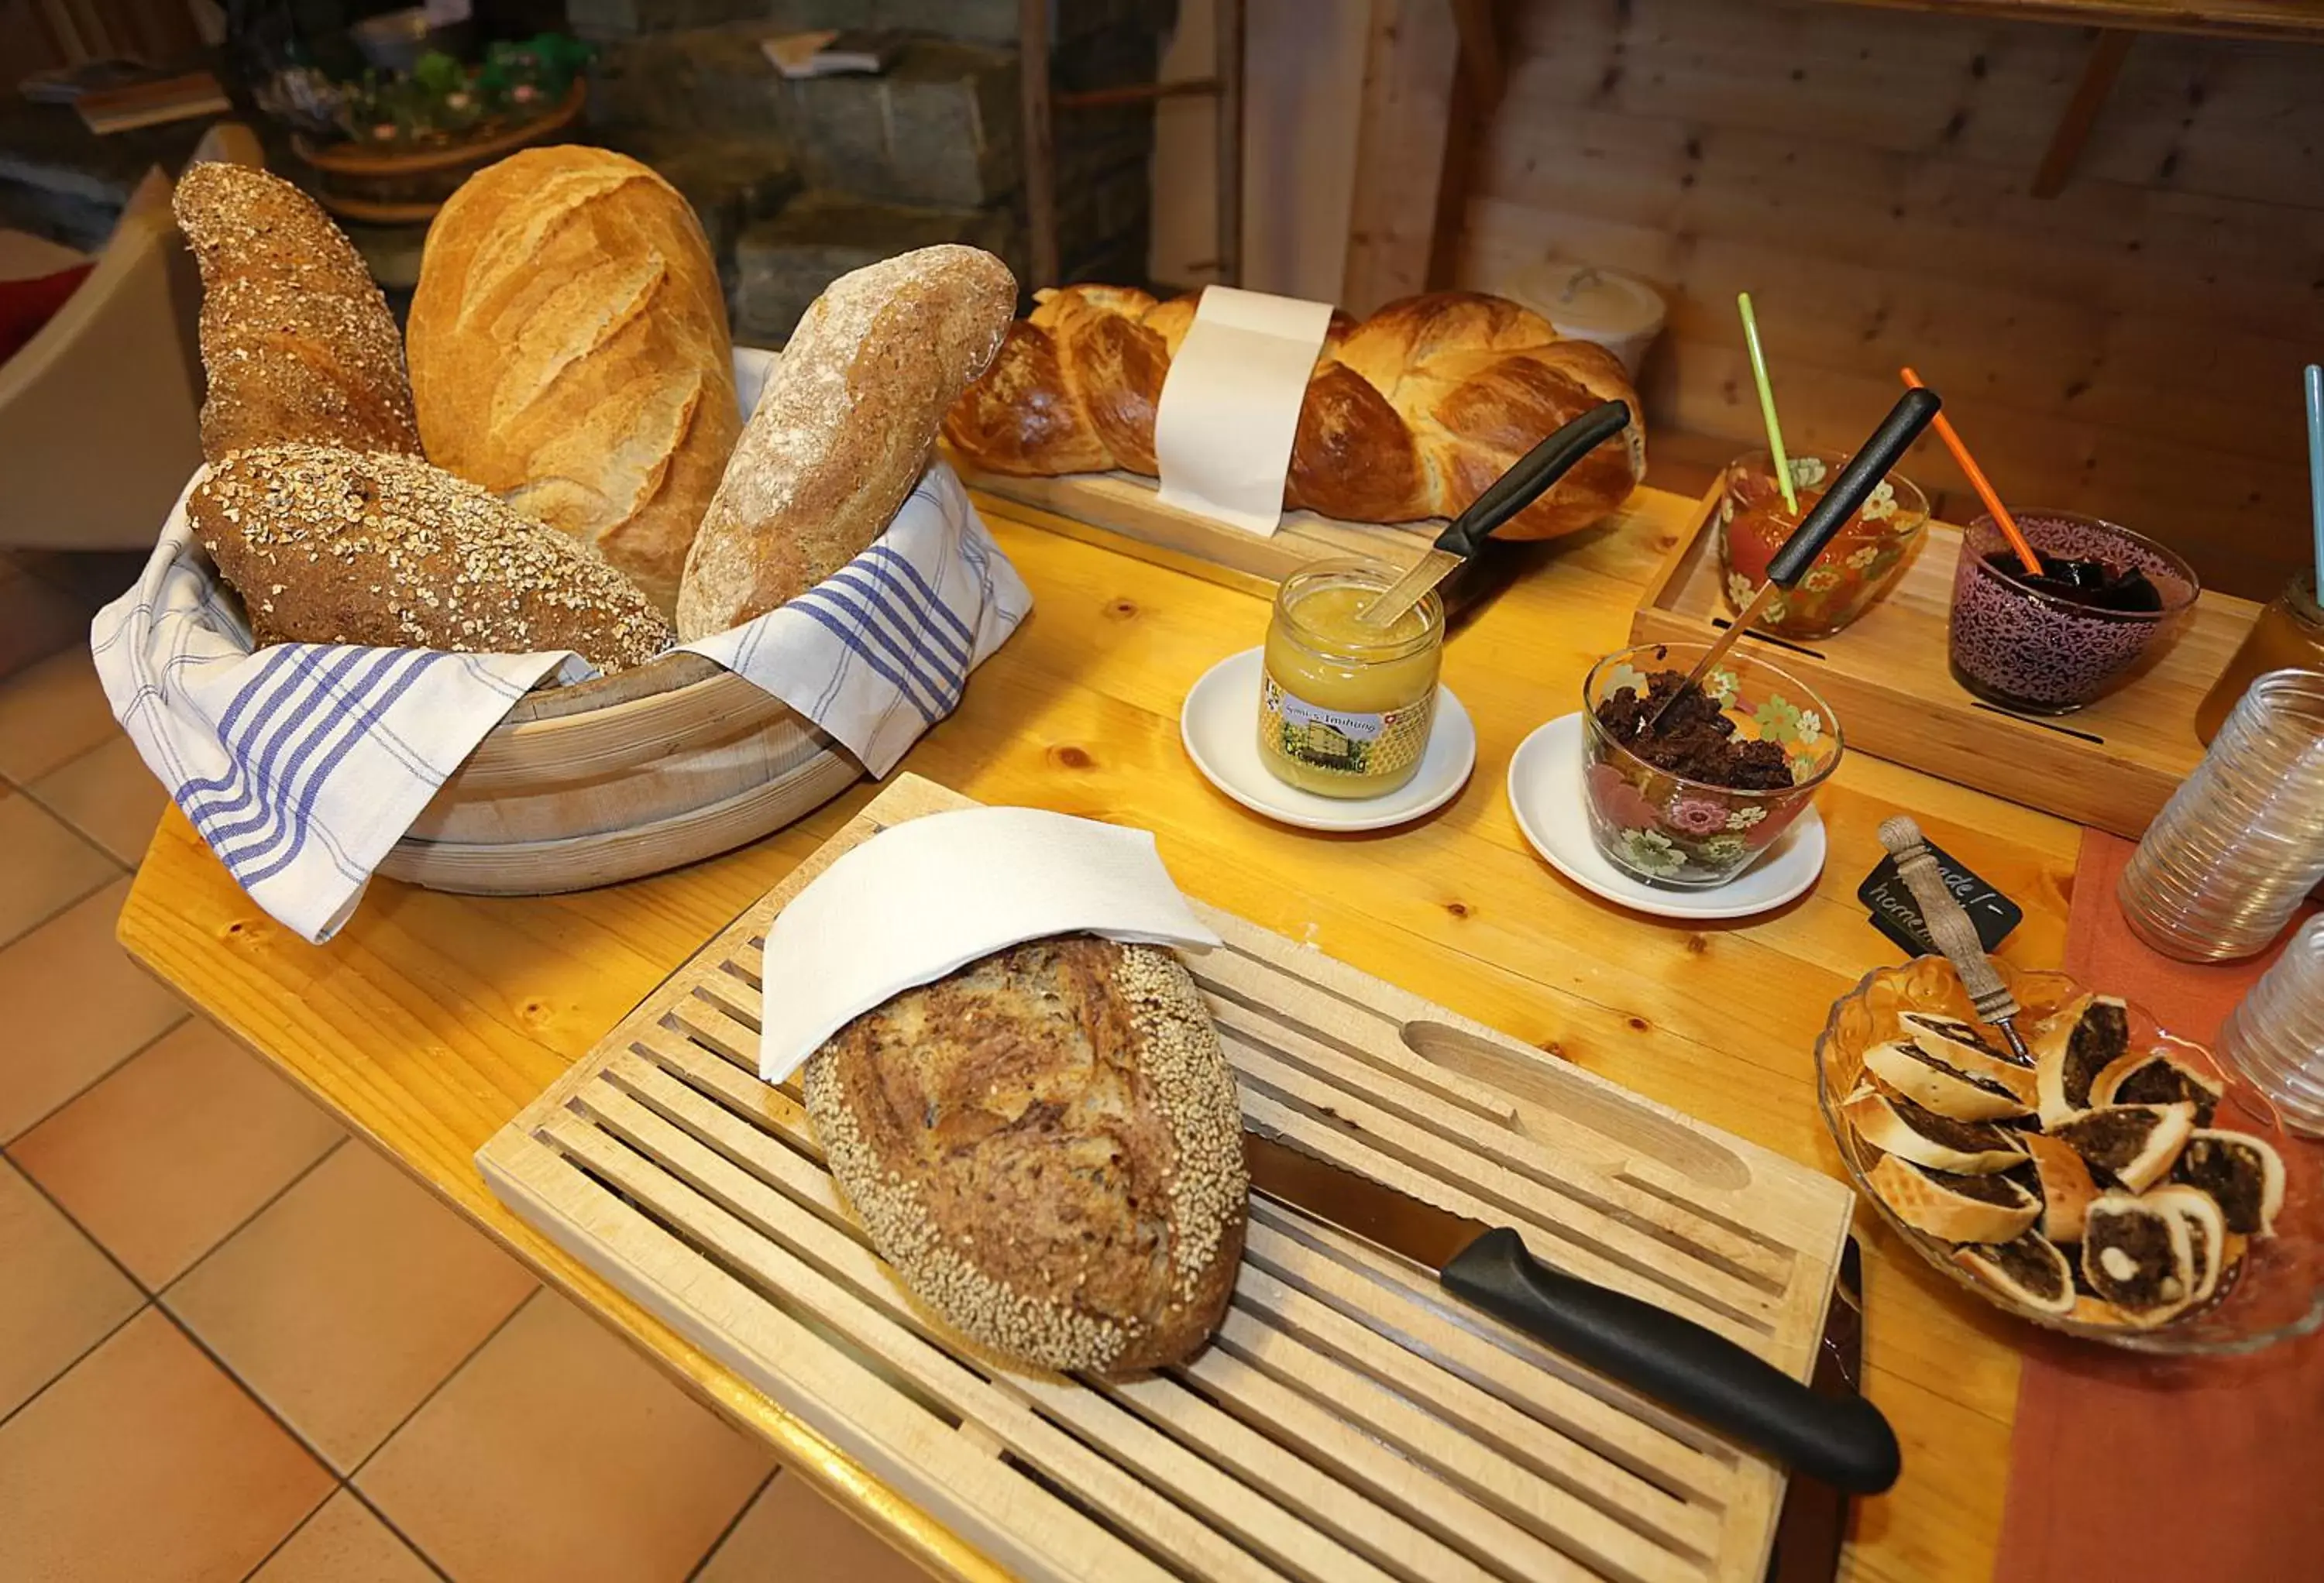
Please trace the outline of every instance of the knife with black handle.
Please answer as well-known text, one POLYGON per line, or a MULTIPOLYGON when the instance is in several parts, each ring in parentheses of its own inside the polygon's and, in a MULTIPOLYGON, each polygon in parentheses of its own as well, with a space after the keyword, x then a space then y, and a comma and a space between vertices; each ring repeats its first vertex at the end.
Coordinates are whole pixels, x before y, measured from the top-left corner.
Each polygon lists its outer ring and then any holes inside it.
POLYGON ((1798 1471, 1850 1493, 1875 1494, 1891 1487, 1900 1472, 1901 1454, 1892 1430, 1879 1411, 1861 1396, 1826 1398, 1718 1332, 1659 1307, 1554 1269, 1535 1256, 1513 1228, 1492 1229, 1268 1137, 1246 1130, 1245 1152, 1254 1188, 1434 1270, 1447 1293, 1600 1373, 1798 1471))

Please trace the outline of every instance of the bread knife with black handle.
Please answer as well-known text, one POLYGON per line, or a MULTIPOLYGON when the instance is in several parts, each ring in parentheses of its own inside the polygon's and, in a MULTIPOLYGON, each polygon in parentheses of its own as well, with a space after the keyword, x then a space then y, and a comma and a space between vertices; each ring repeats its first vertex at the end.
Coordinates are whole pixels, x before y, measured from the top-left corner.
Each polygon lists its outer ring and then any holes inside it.
POLYGON ((1515 1229, 1489 1227, 1302 1151, 1289 1143, 1245 1130, 1245 1155, 1254 1189, 1433 1271, 1449 1293, 1616 1381, 1687 1415, 1803 1475, 1853 1493, 1876 1494, 1891 1487, 1900 1470, 1899 1443, 1881 1413, 1861 1395, 1828 1399, 1723 1336, 1665 1309, 1551 1268, 1533 1255, 1515 1229))

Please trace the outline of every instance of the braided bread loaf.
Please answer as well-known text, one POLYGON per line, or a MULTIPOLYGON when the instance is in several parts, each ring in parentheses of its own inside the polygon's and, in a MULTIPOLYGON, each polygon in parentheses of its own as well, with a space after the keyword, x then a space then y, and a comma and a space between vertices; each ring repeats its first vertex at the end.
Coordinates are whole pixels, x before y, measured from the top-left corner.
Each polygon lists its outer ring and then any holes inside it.
MULTIPOLYGON (((1336 312, 1303 402, 1286 484, 1285 505, 1348 520, 1389 522, 1455 516, 1542 438, 1600 401, 1621 399, 1633 411, 1627 446, 1599 446, 1548 492, 1499 529, 1504 538, 1547 538, 1591 524, 1617 507, 1644 475, 1643 417, 1619 362, 1595 344, 1562 338, 1543 318, 1516 302, 1481 294, 1447 291, 1402 299, 1360 322, 1336 312)), ((1133 288, 1078 286, 1040 291, 1031 318, 1015 322, 989 371, 954 404, 943 426, 945 437, 970 464, 997 474, 1041 476, 1119 468, 1155 475, 1154 420, 1167 368, 1195 313, 1194 294, 1161 302, 1133 288)))

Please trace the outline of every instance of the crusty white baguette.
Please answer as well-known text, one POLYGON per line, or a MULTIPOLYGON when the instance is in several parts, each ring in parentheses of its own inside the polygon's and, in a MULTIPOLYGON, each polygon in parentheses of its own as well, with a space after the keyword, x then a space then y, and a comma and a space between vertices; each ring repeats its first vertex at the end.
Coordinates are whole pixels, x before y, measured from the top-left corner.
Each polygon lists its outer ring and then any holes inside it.
POLYGON ((906 253, 843 276, 816 299, 795 332, 732 456, 687 559, 678 606, 678 629, 687 640, 713 635, 783 604, 839 570, 882 533, 927 464, 939 422, 955 398, 987 366, 1007 327, 1016 298, 1015 279, 997 257, 973 247, 947 244, 906 253))
POLYGON ((410 370, 420 428, 430 460, 493 492, 517 511, 588 543, 671 614, 689 548, 741 431, 728 326, 717 265, 689 202, 648 167, 611 151, 567 145, 525 150, 475 174, 453 195, 430 225, 409 320, 410 370))

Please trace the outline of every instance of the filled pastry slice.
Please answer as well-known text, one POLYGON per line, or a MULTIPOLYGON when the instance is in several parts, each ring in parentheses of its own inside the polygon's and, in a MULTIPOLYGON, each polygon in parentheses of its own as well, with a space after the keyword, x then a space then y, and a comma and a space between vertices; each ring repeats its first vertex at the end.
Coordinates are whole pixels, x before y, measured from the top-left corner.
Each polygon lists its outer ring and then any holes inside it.
POLYGON ((2123 1105, 2089 1110, 2049 1129, 2051 1136, 2070 1144, 2094 1169, 2105 1173, 2134 1193, 2142 1192, 2162 1179, 2175 1162, 2194 1129, 2194 1106, 2184 1101, 2167 1105, 2123 1105))
POLYGON ((2125 1054, 2100 1071, 2089 1084, 2089 1103, 2094 1107, 2125 1104, 2164 1104, 2183 1101, 2193 1104, 2196 1127, 2208 1127, 2224 1092, 2224 1081, 2214 1073, 2200 1067, 2194 1059, 2165 1049, 2125 1054))
POLYGON ((2119 998, 2085 997, 2060 1011, 2038 1029, 2028 1045, 2035 1058, 2036 1106, 2044 1129, 2051 1129, 2091 1105, 2090 1090, 2099 1072, 2126 1053, 2128 1044, 2127 1009, 2119 998))
POLYGON ((1991 1122, 1962 1120, 1939 1114, 1874 1082, 1862 1083, 1842 1102, 1841 1112, 1863 1141, 1884 1152, 1933 1169, 1965 1174, 1989 1174, 2022 1164, 2025 1156, 2015 1134, 1991 1122))
POLYGON ((2021 1140, 2034 1165, 2036 1189, 2043 1205, 2040 1226, 2043 1235, 2054 1243, 2070 1244, 2080 1242, 2087 1210, 2100 1191, 2084 1158, 2067 1142, 2038 1133, 2026 1133, 2021 1140))
POLYGON ((2144 1194, 2144 1201, 2181 1219, 2189 1236, 2191 1275, 2189 1306, 2208 1302, 2216 1291, 2226 1262, 2228 1233, 2218 1203, 2199 1188, 2168 1183, 2144 1194))
POLYGON ((2231 1130, 2200 1128, 2193 1131, 2172 1168, 2171 1180, 2200 1188, 2218 1202, 2228 1230, 2250 1237, 2269 1237, 2283 1201, 2285 1179, 2282 1161, 2271 1145, 2255 1136, 2231 1130))
POLYGON ((1969 1023, 1928 1012, 1908 1010, 1899 1013, 1899 1022, 1905 1035, 1922 1050, 1955 1069, 1976 1073, 2000 1083, 2030 1100, 2033 1095, 2032 1069, 2018 1061, 2004 1044, 1969 1023))
POLYGON ((2016 1239, 2032 1227, 2042 1207, 2031 1192, 2007 1175, 1967 1175, 1923 1168, 1894 1155, 1885 1155, 1867 1174, 1870 1186, 1904 1222, 1932 1237, 1957 1243, 2004 1243, 2016 1239))
POLYGON ((1865 1067, 1887 1088, 1941 1115, 1962 1120, 1998 1120, 2030 1115, 2033 1109, 2006 1085, 1980 1072, 1957 1066, 1915 1044, 1895 1040, 1869 1047, 1864 1054, 1865 1067))
POLYGON ((2070 1264, 2061 1250, 2040 1233, 2030 1230, 2007 1243, 1968 1244, 1955 1249, 1952 1261, 2024 1306, 2040 1311, 2063 1315, 2072 1312, 2078 1297, 2070 1264))
POLYGON ((2188 1305, 2193 1287, 2192 1247, 2187 1220, 2171 1210, 2125 1192, 2109 1192, 2094 1202, 2089 1210, 2080 1266, 2092 1290, 2132 1325, 2150 1326, 2165 1321, 2188 1305))

